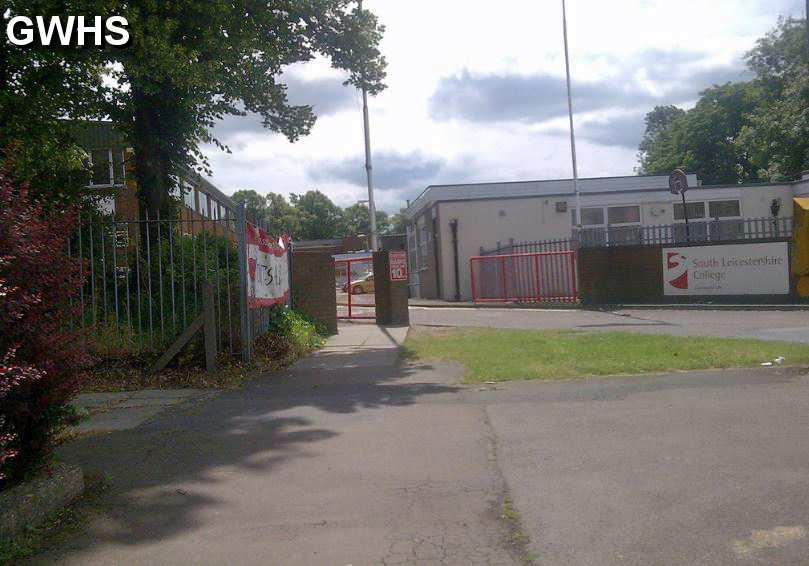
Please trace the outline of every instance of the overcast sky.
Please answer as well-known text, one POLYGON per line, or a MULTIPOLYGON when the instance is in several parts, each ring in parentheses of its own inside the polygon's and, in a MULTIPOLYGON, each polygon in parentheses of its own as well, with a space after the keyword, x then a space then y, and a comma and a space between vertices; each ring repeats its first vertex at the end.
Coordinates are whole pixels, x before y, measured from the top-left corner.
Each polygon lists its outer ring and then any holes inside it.
MULTIPOLYGON (((389 62, 386 92, 369 99, 377 207, 395 213, 429 184, 567 178, 572 175, 567 124, 560 0, 365 0, 365 7, 375 12, 387 29, 381 48, 389 62)), ((777 21, 778 15, 804 16, 803 0, 568 0, 568 19, 579 171, 580 176, 632 175, 645 113, 657 104, 693 105, 701 88, 747 77, 742 57, 777 21)), ((217 127, 217 135, 232 147, 232 155, 207 147, 214 173, 213 182, 227 193, 242 189, 289 194, 318 188, 344 207, 366 197, 360 96, 324 60, 290 68, 285 75, 292 102, 314 105, 319 118, 311 135, 291 145, 283 136, 265 131, 255 117, 228 119, 217 127)))

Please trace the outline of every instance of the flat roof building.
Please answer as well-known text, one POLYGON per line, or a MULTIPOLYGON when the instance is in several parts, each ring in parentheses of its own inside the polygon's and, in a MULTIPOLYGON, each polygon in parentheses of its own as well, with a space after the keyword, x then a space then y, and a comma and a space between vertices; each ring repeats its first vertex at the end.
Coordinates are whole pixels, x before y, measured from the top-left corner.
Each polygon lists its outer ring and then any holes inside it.
MULTIPOLYGON (((574 236, 575 200, 573 179, 440 185, 428 186, 404 211, 408 224, 408 253, 411 277, 411 297, 450 300, 471 300, 469 258, 514 242, 554 240, 569 240, 574 236), (458 265, 458 277, 454 276, 456 260, 458 265)), ((685 213, 694 224, 749 219, 792 218, 792 197, 809 194, 809 174, 799 181, 778 183, 704 186, 695 174, 688 174, 689 190, 686 194, 687 209, 683 208, 681 197, 670 193, 667 175, 609 177, 579 179, 583 236, 595 237, 608 244, 612 233, 626 234, 642 227, 685 224, 685 213)), ((737 230, 743 230, 745 223, 739 222, 737 230)))

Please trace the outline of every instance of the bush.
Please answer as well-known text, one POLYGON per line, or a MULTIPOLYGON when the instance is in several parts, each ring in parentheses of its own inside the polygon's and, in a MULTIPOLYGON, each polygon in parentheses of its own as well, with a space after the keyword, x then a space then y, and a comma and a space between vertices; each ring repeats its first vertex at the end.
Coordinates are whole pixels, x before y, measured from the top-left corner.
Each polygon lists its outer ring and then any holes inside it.
POLYGON ((284 367, 322 345, 324 341, 315 324, 299 312, 282 306, 275 306, 270 313, 269 330, 255 339, 254 350, 256 357, 265 361, 276 367, 284 367))
POLYGON ((73 413, 67 403, 77 391, 83 368, 89 361, 80 336, 70 328, 75 313, 70 304, 71 297, 80 286, 79 264, 67 255, 67 239, 74 229, 75 214, 68 210, 63 214, 46 213, 41 204, 31 200, 25 186, 15 187, 0 170, 0 489, 25 478, 46 462, 54 436, 64 425, 73 420, 73 413))

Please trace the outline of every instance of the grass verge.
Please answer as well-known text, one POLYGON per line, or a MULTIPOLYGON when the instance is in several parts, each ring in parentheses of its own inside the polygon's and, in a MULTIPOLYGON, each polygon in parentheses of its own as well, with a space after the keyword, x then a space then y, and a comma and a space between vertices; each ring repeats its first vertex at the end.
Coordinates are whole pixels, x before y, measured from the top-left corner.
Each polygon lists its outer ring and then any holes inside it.
POLYGON ((411 331, 403 348, 404 359, 438 359, 459 362, 466 370, 466 380, 472 383, 526 379, 567 379, 601 375, 634 374, 665 371, 752 367, 780 356, 784 356, 786 365, 809 364, 809 346, 795 343, 707 337, 682 337, 622 332, 590 332, 566 330, 542 330, 451 329, 439 331, 411 331))

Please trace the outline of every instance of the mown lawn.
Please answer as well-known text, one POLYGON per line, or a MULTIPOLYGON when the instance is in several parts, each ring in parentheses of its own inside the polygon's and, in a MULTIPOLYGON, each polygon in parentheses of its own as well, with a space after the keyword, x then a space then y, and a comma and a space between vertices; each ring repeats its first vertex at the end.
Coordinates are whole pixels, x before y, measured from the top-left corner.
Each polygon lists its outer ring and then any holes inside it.
POLYGON ((526 330, 454 329, 440 332, 424 331, 410 331, 402 353, 409 359, 438 359, 455 361, 466 367, 466 380, 470 382, 497 381, 524 379, 565 379, 591 376, 718 368, 752 367, 780 356, 784 356, 786 365, 809 364, 809 345, 745 339, 686 337, 618 332, 589 332, 565 330, 531 331, 526 330))

